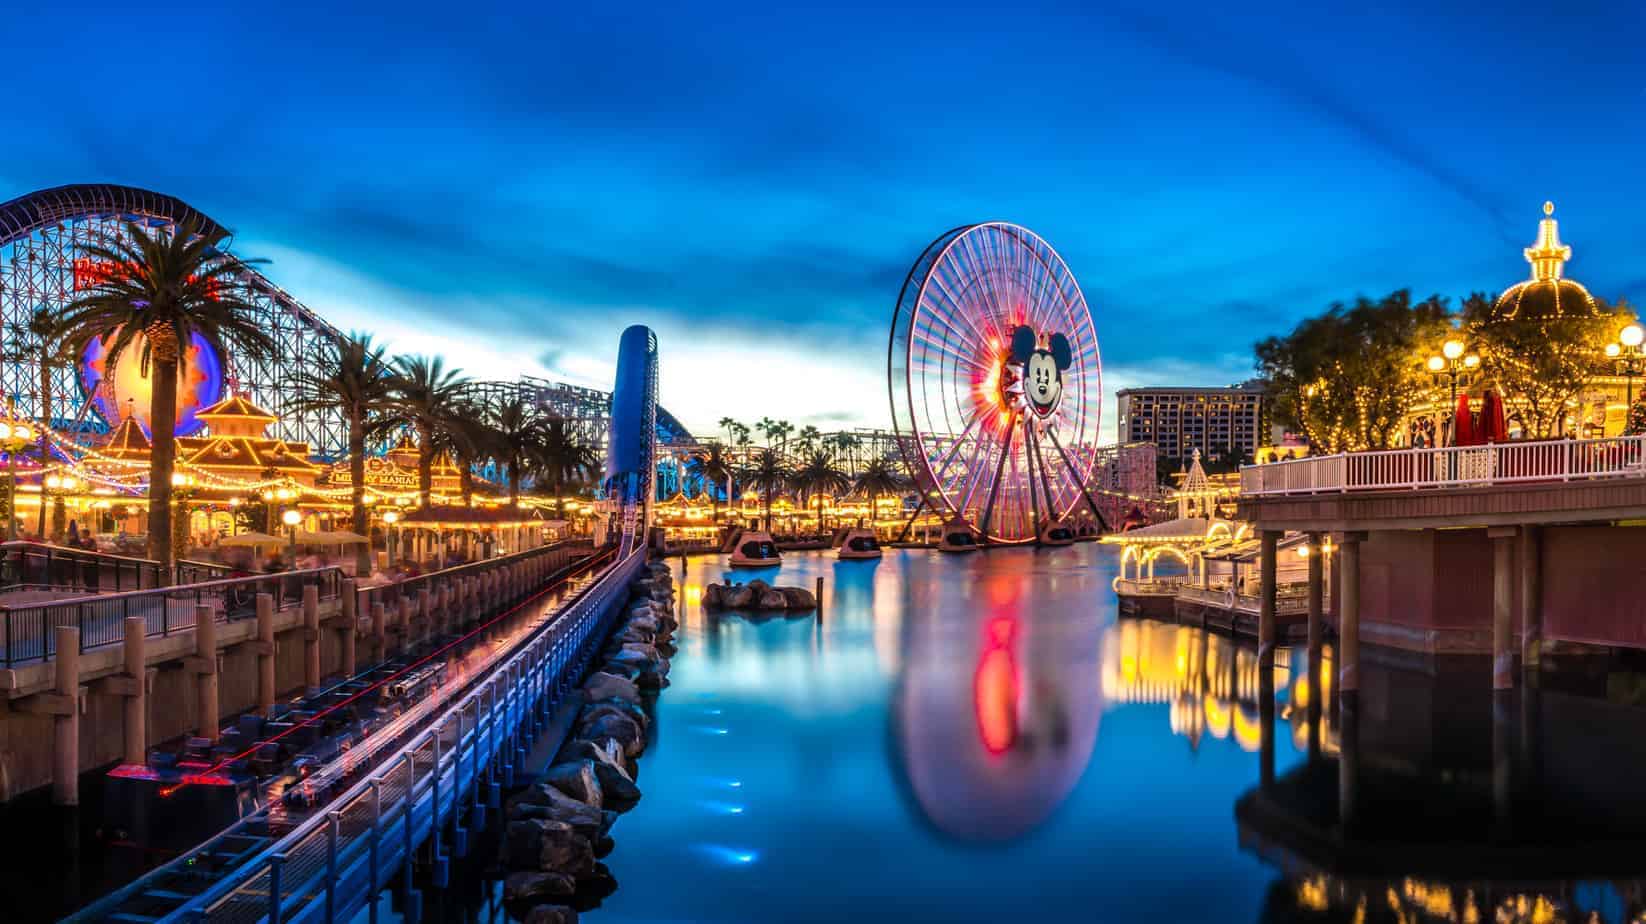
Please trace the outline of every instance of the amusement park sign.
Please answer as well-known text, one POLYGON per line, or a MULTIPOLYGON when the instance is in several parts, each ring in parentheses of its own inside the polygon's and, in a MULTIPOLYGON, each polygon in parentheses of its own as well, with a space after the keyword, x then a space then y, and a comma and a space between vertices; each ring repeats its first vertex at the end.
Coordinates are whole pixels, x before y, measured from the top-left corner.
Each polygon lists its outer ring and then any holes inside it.
MULTIPOLYGON (((416 489, 418 485, 418 472, 404 469, 385 459, 373 457, 365 460, 364 481, 365 486, 384 489, 416 489)), ((349 462, 346 460, 333 465, 326 476, 327 483, 336 486, 352 486, 352 475, 349 462)))

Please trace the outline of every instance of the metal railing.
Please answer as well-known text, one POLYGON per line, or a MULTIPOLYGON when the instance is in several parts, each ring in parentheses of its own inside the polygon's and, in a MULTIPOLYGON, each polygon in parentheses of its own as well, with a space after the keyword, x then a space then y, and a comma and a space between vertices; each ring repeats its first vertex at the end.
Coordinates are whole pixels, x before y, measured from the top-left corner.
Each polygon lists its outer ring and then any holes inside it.
POLYGON ((262 592, 273 595, 277 609, 300 603, 303 584, 318 584, 321 601, 337 598, 345 575, 335 567, 203 582, 122 593, 104 594, 0 607, 5 646, 0 661, 7 667, 53 658, 56 651, 55 628, 62 625, 78 627, 81 652, 124 642, 124 619, 135 616, 145 619, 147 637, 162 637, 194 628, 198 606, 210 606, 218 621, 254 617, 256 596, 262 592))
POLYGON ((416 847, 433 837, 433 856, 442 857, 442 828, 495 807, 494 783, 523 759, 529 740, 544 727, 555 704, 568 692, 616 621, 631 582, 646 561, 642 548, 613 566, 418 736, 384 760, 379 769, 338 797, 330 810, 310 818, 163 920, 231 922, 347 921, 365 907, 398 871, 406 871, 403 881, 411 888, 410 862, 416 847))
POLYGON ((1456 487, 1563 481, 1598 478, 1646 476, 1646 435, 1594 439, 1510 442, 1473 446, 1388 450, 1310 457, 1241 468, 1241 495, 1263 496, 1456 487))
POLYGON ((92 593, 130 591, 227 577, 230 571, 227 566, 186 560, 174 563, 169 580, 163 579, 168 573, 158 561, 29 541, 0 542, 0 589, 17 584, 31 584, 78 588, 92 593))
POLYGON ((431 589, 438 583, 454 578, 460 578, 480 573, 489 569, 547 556, 564 554, 568 556, 577 550, 593 550, 592 542, 581 538, 562 541, 495 558, 482 559, 395 582, 359 588, 359 613, 369 612, 370 604, 380 602, 388 606, 395 604, 402 596, 416 599, 420 590, 427 588, 431 589))

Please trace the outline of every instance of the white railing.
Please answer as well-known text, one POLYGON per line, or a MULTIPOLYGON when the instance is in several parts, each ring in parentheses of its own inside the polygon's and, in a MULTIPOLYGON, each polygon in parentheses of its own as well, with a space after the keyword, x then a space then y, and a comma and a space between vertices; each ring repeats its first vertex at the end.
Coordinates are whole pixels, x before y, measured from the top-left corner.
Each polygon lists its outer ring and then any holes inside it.
POLYGON ((1511 442, 1474 446, 1374 451, 1312 457, 1241 468, 1241 494, 1245 497, 1389 490, 1463 487, 1617 477, 1646 477, 1646 435, 1595 439, 1511 442))

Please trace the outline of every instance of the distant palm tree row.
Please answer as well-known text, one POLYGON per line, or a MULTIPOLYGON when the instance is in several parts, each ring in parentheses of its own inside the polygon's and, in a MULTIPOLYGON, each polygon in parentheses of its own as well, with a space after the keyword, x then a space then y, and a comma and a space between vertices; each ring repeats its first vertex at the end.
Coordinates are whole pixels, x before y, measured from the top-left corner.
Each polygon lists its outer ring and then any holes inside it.
MULTIPOLYGON (((861 447, 861 441, 849 432, 826 438, 813 426, 801 428, 792 445, 793 455, 784 453, 786 438, 794 429, 788 422, 763 419, 757 426, 768 438, 768 446, 750 449, 749 428, 730 418, 722 418, 718 425, 727 432, 731 445, 742 449, 742 465, 728 444, 712 440, 701 447, 693 459, 694 472, 709 485, 722 486, 729 500, 735 483, 755 492, 762 500, 765 528, 771 529, 771 508, 775 497, 791 491, 816 508, 817 529, 823 530, 823 499, 857 494, 868 497, 872 511, 881 496, 908 492, 913 484, 900 462, 885 456, 875 456, 847 470, 840 464, 861 447)), ((708 490, 716 519, 719 513, 720 494, 713 489, 708 490)))
MULTIPOLYGON (((103 343, 108 375, 127 347, 136 342, 144 373, 151 377, 148 555, 169 567, 172 559, 172 473, 175 462, 176 382, 188 358, 184 346, 195 334, 249 362, 273 357, 277 346, 259 324, 260 312, 245 287, 248 267, 260 261, 235 257, 193 223, 151 229, 129 222, 124 237, 83 247, 86 258, 122 270, 99 275, 58 313, 45 313, 9 333, 10 350, 40 361, 46 419, 50 419, 49 372, 96 340, 103 343)), ((477 400, 468 380, 438 357, 412 355, 389 358, 368 333, 350 333, 329 346, 318 362, 292 376, 293 408, 300 413, 336 413, 347 423, 352 482, 353 529, 364 536, 369 528, 364 491, 366 451, 397 431, 410 427, 418 439, 418 496, 420 507, 430 503, 434 459, 447 451, 460 463, 464 503, 471 502, 474 466, 490 460, 504 474, 511 502, 518 500, 523 481, 534 479, 556 493, 593 475, 599 463, 595 451, 578 441, 565 423, 520 396, 492 405, 477 400)))

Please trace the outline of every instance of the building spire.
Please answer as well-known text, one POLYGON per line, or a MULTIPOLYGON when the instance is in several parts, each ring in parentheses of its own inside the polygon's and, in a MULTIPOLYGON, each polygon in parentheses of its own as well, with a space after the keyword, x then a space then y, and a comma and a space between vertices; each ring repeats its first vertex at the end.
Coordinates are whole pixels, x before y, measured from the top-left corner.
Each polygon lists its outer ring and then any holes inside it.
POLYGON ((1543 209, 1545 217, 1540 221, 1537 239, 1533 246, 1523 250, 1524 257, 1532 267, 1532 280, 1537 281, 1551 281, 1560 279, 1563 274, 1564 263, 1571 258, 1572 251, 1570 247, 1561 243, 1558 234, 1558 222, 1553 218, 1554 208, 1552 201, 1545 201, 1543 209))

